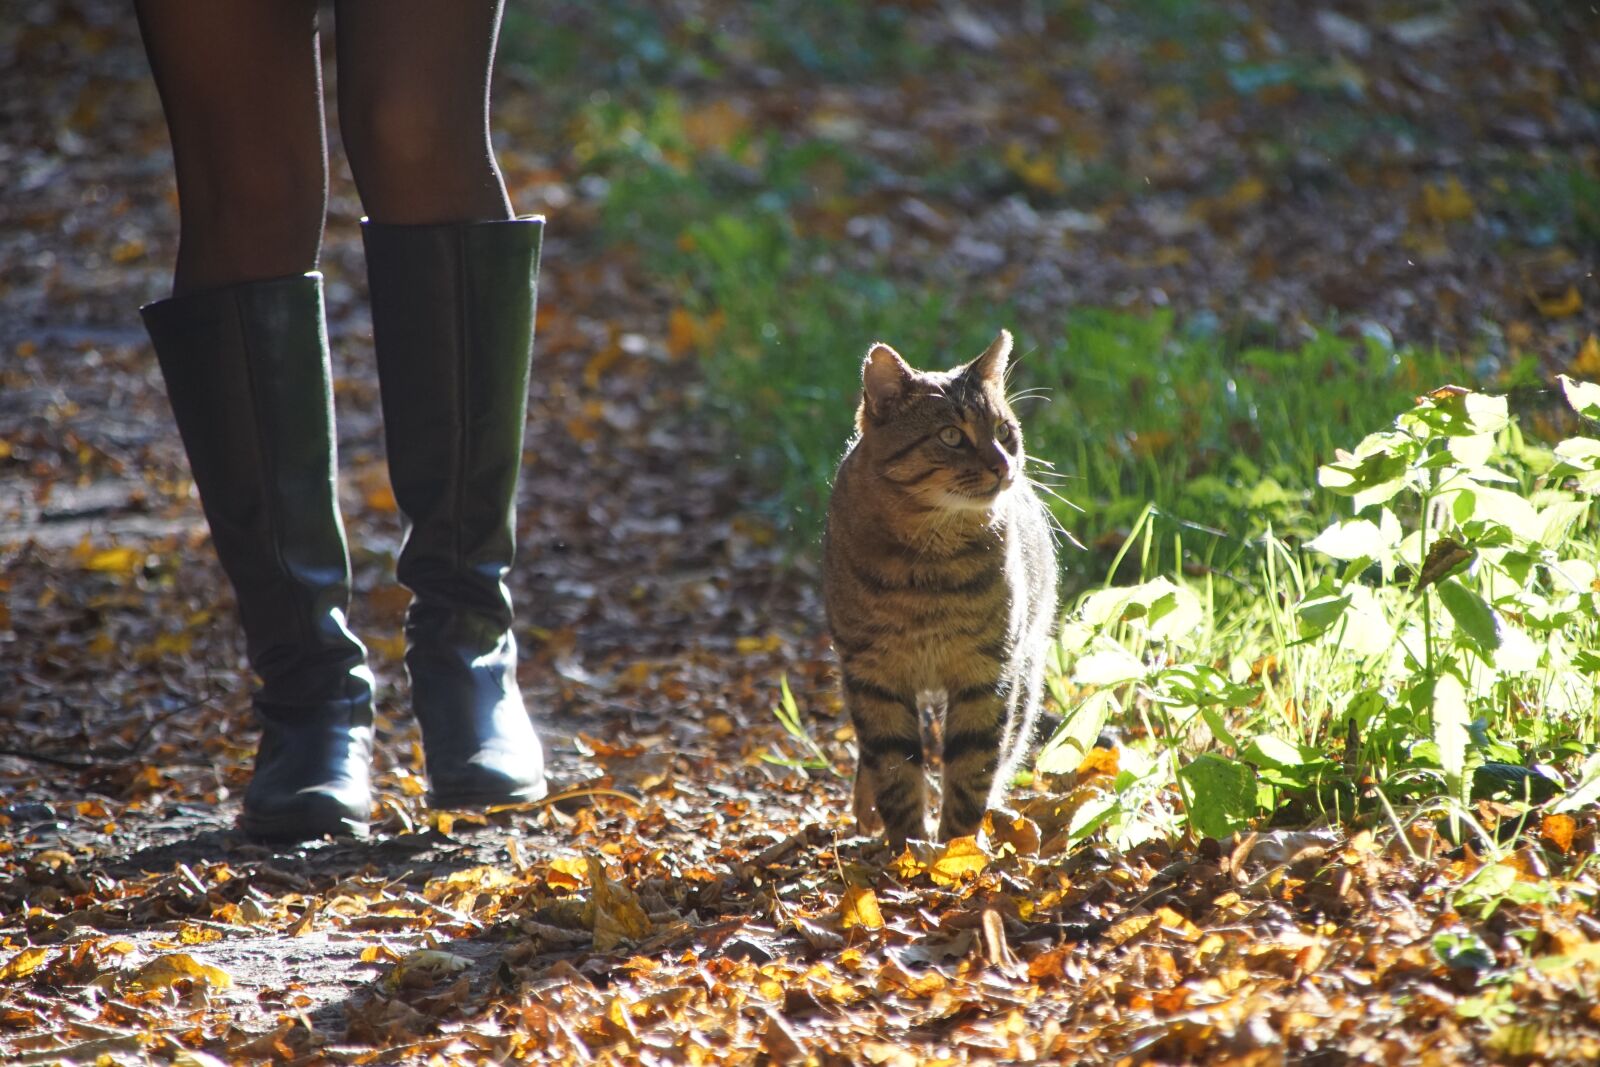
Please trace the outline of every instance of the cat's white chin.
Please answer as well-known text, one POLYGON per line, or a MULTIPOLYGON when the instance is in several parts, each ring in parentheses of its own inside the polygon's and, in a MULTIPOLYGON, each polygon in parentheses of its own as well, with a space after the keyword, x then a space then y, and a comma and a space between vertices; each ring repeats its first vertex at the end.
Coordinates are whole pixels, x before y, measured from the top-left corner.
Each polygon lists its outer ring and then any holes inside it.
POLYGON ((987 514, 995 509, 1006 492, 1004 487, 987 496, 976 496, 954 493, 947 490, 941 491, 935 503, 946 510, 983 513, 987 514))

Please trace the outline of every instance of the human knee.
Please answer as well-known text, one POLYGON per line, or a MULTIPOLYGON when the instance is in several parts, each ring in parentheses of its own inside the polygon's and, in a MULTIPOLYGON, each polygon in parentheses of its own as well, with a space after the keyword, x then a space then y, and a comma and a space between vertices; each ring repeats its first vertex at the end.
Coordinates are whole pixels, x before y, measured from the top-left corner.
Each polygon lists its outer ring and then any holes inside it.
POLYGON ((502 216, 505 212, 504 195, 494 161, 484 116, 470 108, 441 106, 417 99, 414 93, 364 95, 361 105, 341 107, 341 128, 349 162, 366 211, 376 220, 400 223, 429 223, 502 216))
POLYGON ((220 284, 300 273, 315 269, 320 245, 325 207, 325 187, 320 160, 298 161, 285 154, 245 161, 224 156, 209 157, 179 169, 179 197, 182 255, 188 267, 198 273, 200 283, 220 284))
POLYGON ((343 140, 353 168, 359 173, 406 172, 444 158, 464 166, 474 157, 490 158, 486 117, 481 109, 435 98, 425 91, 388 89, 361 93, 359 103, 341 102, 340 115, 343 140))

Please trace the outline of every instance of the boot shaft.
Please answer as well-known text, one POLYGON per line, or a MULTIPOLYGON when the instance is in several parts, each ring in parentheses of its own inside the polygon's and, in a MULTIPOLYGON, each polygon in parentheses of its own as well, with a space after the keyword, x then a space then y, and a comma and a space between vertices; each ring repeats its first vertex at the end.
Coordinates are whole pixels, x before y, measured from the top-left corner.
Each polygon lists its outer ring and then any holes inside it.
POLYGON ((400 580, 417 595, 419 608, 468 609, 507 629, 511 620, 510 596, 503 583, 515 556, 515 503, 520 469, 533 338, 543 218, 416 227, 363 223, 391 481, 407 528, 398 568, 400 580))
POLYGON ((320 274, 309 274, 188 294, 142 307, 218 556, 235 590, 251 663, 264 682, 256 704, 289 715, 322 703, 369 699, 371 685, 362 647, 346 627, 350 578, 345 536, 337 506, 331 382, 320 274))

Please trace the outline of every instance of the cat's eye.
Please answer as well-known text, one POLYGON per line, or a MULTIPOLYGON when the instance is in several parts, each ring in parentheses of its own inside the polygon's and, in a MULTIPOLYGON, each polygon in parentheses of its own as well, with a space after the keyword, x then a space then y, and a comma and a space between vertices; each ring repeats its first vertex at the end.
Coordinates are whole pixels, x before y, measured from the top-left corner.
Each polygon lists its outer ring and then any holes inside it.
POLYGON ((995 428, 994 435, 995 440, 1003 444, 1009 444, 1014 436, 1014 432, 1010 423, 1001 423, 995 428))
POLYGON ((941 442, 950 448, 958 448, 964 443, 965 438, 961 430, 954 426, 947 426, 940 430, 938 435, 941 442))

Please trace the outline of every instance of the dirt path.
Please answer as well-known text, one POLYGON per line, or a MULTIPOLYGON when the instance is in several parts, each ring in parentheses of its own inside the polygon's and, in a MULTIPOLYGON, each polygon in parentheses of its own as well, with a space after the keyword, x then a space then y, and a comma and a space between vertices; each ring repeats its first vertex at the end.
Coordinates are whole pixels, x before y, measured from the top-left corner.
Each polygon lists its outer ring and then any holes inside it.
MULTIPOLYGON (((252 741, 241 646, 134 307, 163 294, 173 238, 164 133, 125 6, 96 0, 37 0, 1 33, 0 116, 10 188, 0 215, 0 865, 0 1054, 30 1063, 61 1059, 412 1062, 503 1058, 635 1062, 886 1062, 1101 1061, 1121 1055, 1176 1062, 1224 1049, 1237 1062, 1446 1062, 1472 1051, 1503 1019, 1446 1010, 1449 981, 1425 946, 1456 920, 1442 891, 1454 860, 1379 852, 1367 836, 1301 835, 1189 855, 1152 843, 1124 853, 1064 847, 1077 789, 1114 766, 1029 798, 993 856, 946 850, 899 861, 842 834, 842 780, 772 764, 763 755, 801 756, 770 713, 785 674, 830 756, 845 754, 811 572, 776 540, 701 408, 696 373, 667 350, 668 297, 627 255, 599 247, 596 198, 560 155, 511 144, 502 159, 520 209, 550 212, 515 590, 524 685, 561 785, 589 792, 558 805, 450 819, 423 808, 416 734, 406 718, 398 632, 406 597, 391 575, 400 530, 385 480, 354 194, 336 159, 325 261, 336 362, 344 509, 354 550, 356 630, 369 640, 381 691, 374 839, 267 850, 231 830, 252 741)), ((1324 226, 1353 185, 1300 198, 1185 173, 1186 145, 1235 146, 1246 113, 1172 129, 1155 199, 1035 212, 1022 187, 1056 180, 1029 164, 998 187, 911 208, 892 190, 858 230, 945 249, 919 265, 972 285, 996 255, 1018 262, 1012 282, 1090 302, 1220 308, 1234 287, 1253 286, 1261 319, 1285 326, 1334 307, 1420 339, 1465 337, 1489 321, 1555 360, 1594 324, 1593 281, 1563 259, 1528 293, 1485 238, 1407 212, 1449 154, 1348 227, 1324 226), (1436 238, 1426 285, 1404 287, 1374 268, 1347 292, 1328 269, 1359 230, 1368 242, 1407 230, 1436 238), (1497 294, 1470 315, 1440 295, 1487 279, 1497 294), (1579 285, 1581 313, 1539 314, 1579 285)), ((1002 83, 944 125, 950 134, 1046 90, 1079 102, 1114 97, 1133 59, 1114 53, 1056 83, 1002 83)), ((1583 1018, 1580 986, 1553 980, 1521 1008, 1532 1022, 1583 1018)), ((854 98, 855 120, 892 123, 916 85, 854 98)), ((987 39, 972 21, 938 13, 929 32, 966 34, 1002 68, 1014 38, 987 39)), ((1136 100, 1083 126, 1113 142, 1147 127, 1136 100)), ((500 106, 519 130, 538 101, 513 78, 500 106)), ((736 65, 727 80, 775 115, 781 103, 736 65)), ((1598 1049, 1590 1027, 1546 1055, 1580 1061, 1598 1049)), ((929 131, 909 128, 871 148, 890 159, 929 131)), ((1570 136, 1593 130, 1592 116, 1562 117, 1570 136)), ((1580 919, 1566 915, 1541 936, 1557 940, 1580 919)))

